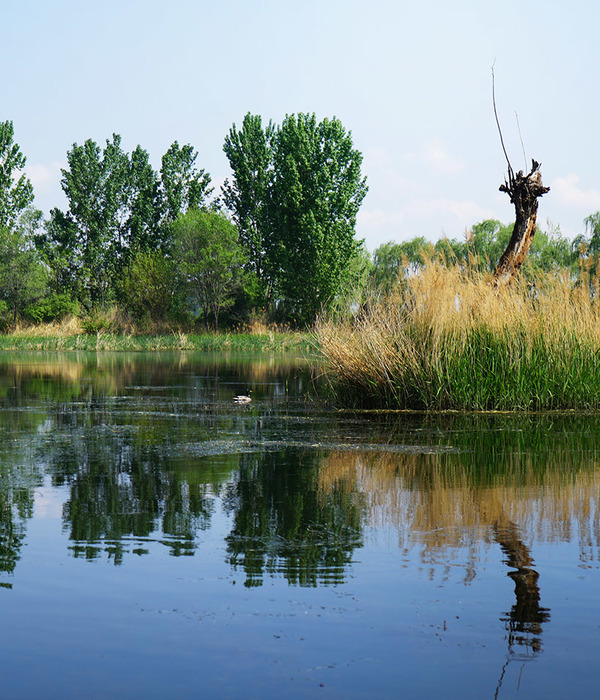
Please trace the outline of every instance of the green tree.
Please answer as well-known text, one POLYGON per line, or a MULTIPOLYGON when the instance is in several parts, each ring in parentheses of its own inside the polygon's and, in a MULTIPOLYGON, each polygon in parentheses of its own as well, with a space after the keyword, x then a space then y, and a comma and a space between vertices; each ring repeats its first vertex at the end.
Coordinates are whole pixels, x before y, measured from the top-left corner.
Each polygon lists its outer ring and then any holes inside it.
POLYGON ((578 236, 572 241, 572 251, 580 257, 596 257, 600 251, 600 210, 584 218, 585 233, 578 236))
POLYGON ((14 143, 14 130, 12 121, 0 122, 0 227, 6 227, 10 228, 15 225, 20 215, 33 201, 34 197, 33 188, 30 181, 22 171, 26 162, 26 158, 22 153, 18 144, 14 143))
POLYGON ((360 243, 354 237, 357 212, 367 191, 366 180, 361 174, 362 155, 353 147, 351 135, 336 118, 317 122, 315 115, 301 114, 287 116, 274 136, 273 167, 268 204, 268 225, 266 239, 271 276, 276 282, 276 293, 291 315, 308 324, 332 301, 345 285, 348 275, 350 262, 358 253, 360 243))
POLYGON ((513 228, 513 224, 506 226, 497 220, 486 220, 475 224, 467 234, 466 239, 465 253, 474 257, 478 262, 480 269, 485 270, 493 271, 501 257, 509 242, 513 228))
POLYGON ((281 314, 309 323, 346 287, 349 280, 352 260, 359 254, 360 244, 354 237, 357 212, 367 191, 366 180, 361 174, 362 155, 353 147, 351 135, 336 118, 317 122, 314 114, 288 115, 277 129, 270 123, 264 128, 260 117, 247 114, 240 131, 234 124, 225 140, 224 148, 233 172, 232 180, 226 182, 222 190, 223 198, 240 230, 240 237, 249 259, 247 267, 257 275, 268 302, 281 314))
POLYGON ((525 262, 531 269, 538 270, 549 271, 553 269, 566 269, 572 267, 576 260, 571 248, 571 242, 562 235, 559 227, 554 227, 550 225, 549 231, 544 231, 537 229, 533 242, 525 262))
POLYGON ((434 254, 435 249, 433 245, 423 237, 416 237, 401 243, 388 242, 379 246, 374 252, 373 259, 373 268, 371 274, 371 280, 374 286, 388 294, 398 282, 408 274, 415 274, 423 265, 425 256, 434 254))
POLYGON ((28 306, 42 297, 46 292, 48 274, 47 269, 41 261, 32 241, 32 233, 39 225, 42 214, 39 210, 29 208, 22 213, 18 222, 11 229, 5 226, 0 228, 0 298, 4 303, 11 316, 13 324, 17 322, 18 317, 28 306))
POLYGON ((241 242, 248 254, 248 267, 259 279, 267 296, 270 286, 266 278, 267 254, 264 237, 265 231, 265 216, 268 199, 273 157, 272 142, 275 129, 271 121, 263 128, 261 117, 248 113, 243 120, 242 129, 238 130, 234 124, 226 137, 223 149, 228 159, 233 175, 232 181, 226 180, 222 188, 224 205, 232 212, 233 219, 238 228, 241 242))
POLYGON ((373 267, 371 273, 371 280, 374 287, 388 293, 397 283, 403 273, 405 261, 405 254, 400 244, 390 241, 379 246, 373 253, 373 267))
POLYGON ((128 214, 128 193, 126 185, 129 171, 129 159, 121 148, 121 137, 113 133, 112 141, 107 140, 104 151, 90 138, 82 145, 74 144, 67 154, 68 168, 62 170, 62 188, 68 200, 68 211, 64 213, 56 208, 51 211, 49 224, 46 231, 50 239, 43 240, 43 248, 52 250, 52 259, 59 260, 70 268, 71 274, 77 277, 78 291, 84 302, 102 303, 106 301, 126 238, 126 222, 128 214))
POLYGON ((169 223, 183 211, 203 205, 209 193, 210 176, 194 166, 197 155, 190 145, 180 147, 176 141, 163 157, 160 177, 150 164, 148 153, 138 145, 130 155, 121 148, 121 136, 114 134, 103 149, 90 138, 82 145, 74 144, 67 155, 68 167, 63 170, 62 187, 68 201, 68 211, 53 209, 44 232, 35 241, 53 272, 53 285, 58 292, 68 290, 88 307, 114 299, 123 272, 137 252, 158 250, 167 254, 170 244, 169 223))
POLYGON ((179 215, 191 210, 205 207, 208 199, 214 188, 210 187, 211 176, 202 169, 198 170, 195 165, 198 153, 189 145, 180 146, 176 140, 162 157, 161 174, 161 187, 163 206, 163 213, 167 222, 175 221, 179 215))
POLYGON ((123 270, 120 285, 120 299, 126 309, 139 319, 146 318, 159 321, 165 320, 173 311, 178 298, 178 281, 173 261, 163 255, 160 251, 143 249, 139 249, 132 257, 127 265, 123 270))
POLYGON ((197 210, 191 210, 177 218, 173 225, 173 255, 175 264, 181 275, 190 301, 202 316, 207 327, 212 325, 215 331, 218 327, 220 312, 234 304, 234 293, 242 282, 242 267, 246 259, 239 242, 238 234, 234 225, 220 213, 197 210))
POLYGON ((127 264, 131 255, 141 249, 165 249, 166 243, 161 228, 162 203, 159 177, 150 164, 148 152, 138 145, 131 154, 128 164, 127 180, 124 184, 126 193, 126 219, 120 252, 123 266, 127 264))

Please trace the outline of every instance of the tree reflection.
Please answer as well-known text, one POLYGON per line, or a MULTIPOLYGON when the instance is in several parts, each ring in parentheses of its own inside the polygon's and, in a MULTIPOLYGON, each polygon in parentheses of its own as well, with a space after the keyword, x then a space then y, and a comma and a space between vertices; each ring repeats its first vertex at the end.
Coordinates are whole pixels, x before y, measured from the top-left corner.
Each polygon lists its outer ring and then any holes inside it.
POLYGON ((2 433, 2 440, 0 444, 0 588, 11 588, 13 584, 3 579, 12 577, 21 555, 21 550, 25 540, 27 519, 32 518, 35 489, 41 485, 43 476, 32 458, 31 442, 28 438, 31 432, 39 429, 45 417, 34 411, 27 413, 19 411, 15 413, 1 413, 0 429, 2 433))
MULTIPOLYGON (((14 571, 16 564, 20 557, 20 551, 25 535, 25 520, 19 517, 16 511, 14 500, 14 494, 0 487, 0 575, 12 575, 14 571)), ((7 588, 11 588, 12 584, 7 581, 0 579, 0 587, 7 588)))
POLYGON ((540 589, 538 584, 539 574, 533 567, 533 558, 528 548, 522 540, 519 530, 515 523, 508 521, 497 521, 493 526, 494 536, 506 556, 505 563, 510 567, 516 569, 506 574, 514 581, 516 601, 510 611, 500 618, 505 624, 508 634, 508 642, 509 652, 514 652, 516 647, 520 646, 539 654, 542 648, 542 623, 549 621, 550 617, 549 609, 540 606, 540 589))
POLYGON ((282 574, 290 584, 305 586, 329 585, 342 583, 354 549, 361 546, 361 509, 353 494, 333 491, 323 500, 318 487, 318 470, 322 457, 317 451, 288 448, 281 451, 242 455, 238 479, 229 491, 226 508, 234 512, 234 525, 227 541, 230 562, 235 569, 241 568, 246 575, 245 586, 261 586, 265 575, 282 574))
POLYGON ((80 465, 75 473, 69 474, 70 496, 63 509, 64 524, 69 528, 69 537, 75 543, 71 548, 75 557, 96 558, 104 553, 117 564, 121 563, 126 552, 143 554, 149 551, 142 546, 145 540, 159 541, 169 547, 170 553, 175 556, 190 554, 194 552, 197 532, 208 527, 214 508, 209 486, 196 479, 188 479, 158 449, 138 450, 129 442, 105 435, 101 438, 95 430, 89 440, 79 444, 77 454, 61 453, 61 462, 54 466, 64 475, 64 460, 80 465))

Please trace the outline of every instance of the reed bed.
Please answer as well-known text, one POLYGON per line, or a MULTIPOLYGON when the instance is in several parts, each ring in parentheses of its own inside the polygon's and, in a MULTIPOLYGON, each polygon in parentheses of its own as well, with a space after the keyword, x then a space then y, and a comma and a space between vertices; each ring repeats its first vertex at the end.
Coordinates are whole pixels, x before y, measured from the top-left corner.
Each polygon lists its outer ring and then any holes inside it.
POLYGON ((516 279, 510 287, 494 289, 490 275, 477 272, 475 266, 446 265, 443 260, 428 260, 419 274, 403 278, 392 296, 372 300, 357 314, 342 320, 320 319, 315 330, 315 338, 327 363, 330 385, 338 402, 355 407, 433 410, 515 410, 596 409, 600 407, 600 302, 597 285, 583 275, 576 285, 567 273, 540 274, 533 280, 516 279))

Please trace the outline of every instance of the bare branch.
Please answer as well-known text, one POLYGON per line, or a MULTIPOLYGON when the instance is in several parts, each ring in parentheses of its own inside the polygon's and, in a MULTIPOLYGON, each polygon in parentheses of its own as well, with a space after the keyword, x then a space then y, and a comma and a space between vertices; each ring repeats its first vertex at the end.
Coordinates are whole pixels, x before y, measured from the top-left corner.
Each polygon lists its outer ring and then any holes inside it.
POLYGON ((519 119, 517 111, 515 111, 515 115, 517 124, 518 131, 521 145, 524 159, 525 169, 527 166, 527 159, 523 141, 521 132, 520 127, 519 119))
POLYGON ((495 96, 495 81, 494 66, 493 64, 491 69, 492 75, 492 88, 493 106, 495 118, 500 138, 502 148, 507 162, 508 168, 509 184, 513 182, 514 177, 514 173, 507 154, 499 121, 497 113, 496 103, 495 96))

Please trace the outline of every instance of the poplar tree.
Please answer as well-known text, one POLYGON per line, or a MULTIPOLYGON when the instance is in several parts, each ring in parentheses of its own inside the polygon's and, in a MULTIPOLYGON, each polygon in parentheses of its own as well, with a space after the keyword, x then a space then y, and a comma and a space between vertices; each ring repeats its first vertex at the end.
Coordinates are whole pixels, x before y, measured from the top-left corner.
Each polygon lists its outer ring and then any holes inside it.
POLYGON ((12 228, 18 220, 20 215, 33 202, 34 196, 32 184, 23 171, 26 162, 26 158, 22 153, 18 144, 14 142, 14 129, 12 121, 0 122, 0 227, 12 228))
POLYGON ((226 138, 224 147, 234 176, 223 186, 223 198, 240 230, 241 240, 249 257, 249 268, 258 274, 268 287, 272 311, 275 307, 289 318, 309 323, 341 292, 350 276, 351 261, 360 253, 360 242, 355 239, 356 215, 367 191, 366 180, 361 173, 362 154, 353 147, 352 138, 338 119, 328 119, 318 122, 314 114, 288 115, 277 129, 270 124, 263 128, 261 118, 247 114, 240 132, 234 125, 226 138))

